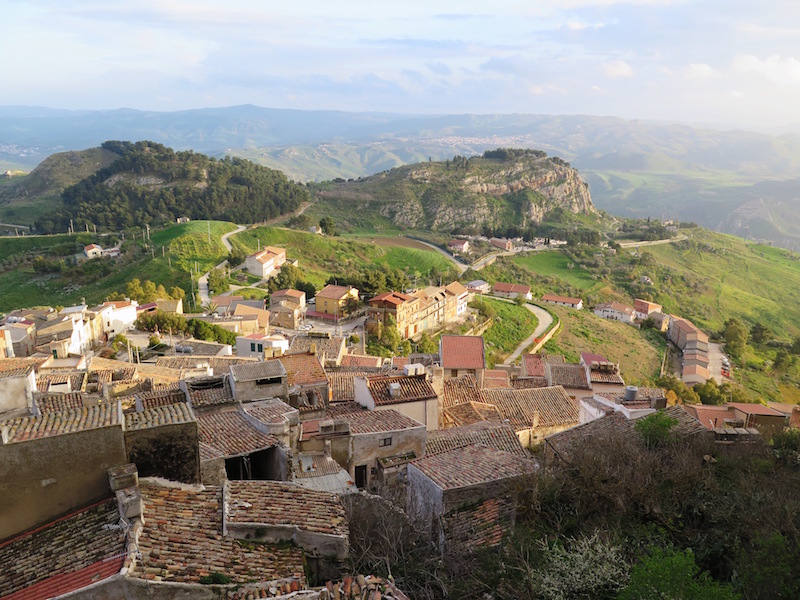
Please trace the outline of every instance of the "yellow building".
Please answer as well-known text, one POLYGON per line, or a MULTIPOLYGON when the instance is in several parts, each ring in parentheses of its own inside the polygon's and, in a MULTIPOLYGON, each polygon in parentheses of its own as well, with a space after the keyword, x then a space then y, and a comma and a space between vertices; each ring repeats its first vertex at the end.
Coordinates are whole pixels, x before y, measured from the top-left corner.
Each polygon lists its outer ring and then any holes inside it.
POLYGON ((316 305, 316 312, 328 314, 338 318, 347 314, 348 308, 348 304, 359 301, 359 291, 351 286, 341 286, 329 284, 315 295, 316 305))

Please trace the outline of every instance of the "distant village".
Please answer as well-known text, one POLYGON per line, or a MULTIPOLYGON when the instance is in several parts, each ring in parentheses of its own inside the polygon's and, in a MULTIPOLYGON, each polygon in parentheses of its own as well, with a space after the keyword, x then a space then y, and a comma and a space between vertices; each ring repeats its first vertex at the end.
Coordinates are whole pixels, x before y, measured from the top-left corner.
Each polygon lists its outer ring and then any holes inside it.
MULTIPOLYGON (((566 460, 576 442, 614 431, 631 432, 636 421, 660 412, 676 419, 681 436, 704 436, 719 444, 756 444, 784 428, 800 426, 800 411, 792 405, 728 403, 721 406, 681 405, 669 390, 627 385, 618 364, 587 346, 575 363, 540 350, 556 329, 546 330, 517 362, 488 368, 486 344, 477 326, 462 336, 445 332, 446 325, 467 323, 472 298, 487 296, 546 307, 555 305, 662 332, 681 356, 679 376, 687 385, 730 376, 730 364, 717 345, 687 319, 662 313, 662 306, 644 299, 585 307, 582 299, 549 294, 534 299, 530 286, 517 283, 476 281, 385 292, 365 299, 355 287, 329 284, 310 298, 300 289, 278 289, 265 300, 250 300, 232 293, 210 298, 213 312, 187 313, 182 299, 167 299, 141 304, 131 299, 107 301, 96 306, 20 308, 5 315, 0 326, 0 477, 4 488, 0 526, 0 598, 409 598, 390 578, 344 573, 351 522, 345 505, 349 495, 379 496, 409 518, 441 550, 497 545, 515 521, 519 483, 554 461, 566 460), (204 341, 170 331, 138 331, 141 316, 157 314, 197 319, 235 334, 235 344, 204 341), (419 340, 423 333, 438 341, 436 351, 384 357, 366 354, 366 334, 395 326, 402 339, 419 340), (155 336, 159 352, 136 352, 155 336)), ((286 249, 268 246, 246 258, 245 269, 257 277, 273 277, 286 262, 286 249)), ((93 243, 85 248, 85 259, 114 255, 93 243)), ((456 253, 467 253, 470 241, 458 239, 447 244, 456 253)), ((490 239, 490 245, 512 252, 512 240, 490 239)))

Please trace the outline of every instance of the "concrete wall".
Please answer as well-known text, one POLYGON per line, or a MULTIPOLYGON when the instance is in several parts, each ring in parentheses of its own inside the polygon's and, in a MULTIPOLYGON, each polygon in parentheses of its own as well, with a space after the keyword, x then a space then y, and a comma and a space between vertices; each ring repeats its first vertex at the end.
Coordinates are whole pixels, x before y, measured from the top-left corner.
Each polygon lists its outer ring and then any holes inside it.
POLYGON ((8 444, 0 446, 0 485, 2 489, 0 496, 0 539, 4 538, 49 520, 72 509, 110 495, 107 472, 108 468, 128 463, 121 425, 8 444))
POLYGON ((240 381, 238 382, 231 380, 231 384, 235 399, 240 402, 244 402, 267 399, 275 397, 280 397, 285 398, 288 394, 288 386, 284 377, 279 383, 264 385, 257 385, 255 381, 240 381))
POLYGON ((428 431, 437 430, 439 414, 438 405, 438 398, 425 401, 407 402, 384 406, 379 406, 374 409, 378 411, 387 410, 394 410, 417 421, 425 426, 428 431))
POLYGON ((161 477, 171 480, 187 483, 200 483, 200 469, 198 427, 196 422, 162 426, 124 432, 128 461, 137 465, 140 477, 161 477))
MULTIPOLYGON (((346 468, 355 482, 355 466, 367 465, 367 485, 369 486, 376 476, 373 472, 376 467, 378 458, 397 456, 412 452, 418 457, 424 456, 427 434, 424 426, 417 428, 398 431, 351 435, 351 453, 350 460, 346 468), (380 441, 386 438, 392 438, 391 446, 380 446, 380 441)), ((334 453, 334 449, 332 444, 332 457, 339 462, 334 453)))
POLYGON ((36 389, 35 373, 32 369, 27 376, 9 377, 0 380, 0 413, 8 411, 15 411, 31 409, 33 405, 33 393, 36 389))
POLYGON ((274 543, 291 542, 307 551, 341 560, 346 558, 348 550, 347 538, 343 536, 318 533, 305 531, 294 525, 280 525, 261 523, 233 523, 225 521, 224 534, 229 537, 256 542, 274 543))

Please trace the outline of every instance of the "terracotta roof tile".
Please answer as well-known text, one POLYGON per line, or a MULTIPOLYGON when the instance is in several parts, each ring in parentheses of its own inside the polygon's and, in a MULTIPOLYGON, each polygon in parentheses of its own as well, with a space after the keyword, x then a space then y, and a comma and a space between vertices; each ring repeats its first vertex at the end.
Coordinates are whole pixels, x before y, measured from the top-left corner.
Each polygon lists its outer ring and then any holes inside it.
POLYGON ((482 444, 488 447, 529 458, 528 452, 522 446, 514 430, 508 425, 483 421, 475 424, 429 432, 426 444, 426 457, 431 456, 466 446, 477 444, 482 444))
POLYGON ((487 421, 501 422, 504 419, 498 410, 494 405, 476 402, 469 402, 464 404, 454 405, 444 409, 445 416, 456 426, 462 426, 487 421))
POLYGON ((183 402, 151 408, 148 408, 140 412, 127 413, 125 416, 126 430, 130 431, 168 425, 172 425, 189 423, 195 421, 195 417, 189 405, 183 402))
POLYGON ((427 380, 426 375, 408 376, 385 376, 379 375, 366 377, 367 387, 373 398, 376 406, 384 406, 403 403, 428 400, 438 398, 432 386, 427 380), (394 383, 399 387, 397 394, 392 397, 391 390, 394 383))
POLYGON ((74 409, 79 409, 84 406, 83 395, 79 392, 72 392, 63 394, 59 393, 45 394, 36 394, 35 401, 40 413, 43 414, 57 412, 74 409))
POLYGON ((443 335, 441 338, 441 353, 442 367, 446 369, 485 369, 484 339, 479 336, 467 336, 443 335))
POLYGON ((82 391, 86 377, 86 371, 80 371, 71 373, 56 373, 40 374, 36 376, 37 389, 42 392, 47 392, 52 384, 59 384, 70 383, 70 391, 82 391))
POLYGON ((360 355, 348 354, 343 357, 341 364, 342 366, 351 367, 372 367, 377 368, 381 367, 383 363, 383 359, 380 357, 365 355, 360 355))
POLYGON ((582 389, 591 390, 584 366, 573 364, 564 364, 562 365, 549 365, 549 372, 550 374, 548 379, 551 386, 560 386, 572 389, 582 389))
POLYGON ((728 406, 750 415, 771 416, 785 416, 784 414, 774 409, 764 405, 755 403, 728 403, 728 406))
POLYGON ((272 525, 293 525, 302 531, 348 537, 347 521, 344 507, 340 498, 334 494, 310 490, 295 484, 271 481, 228 481, 227 486, 226 509, 225 520, 230 523, 250 523, 272 525))
POLYGON ((232 366, 230 370, 231 377, 235 382, 253 381, 261 379, 281 378, 282 379, 286 377, 286 371, 283 366, 279 361, 269 361, 265 362, 257 362, 232 366))
POLYGON ((217 376, 229 373, 231 366, 236 365, 256 362, 257 358, 243 357, 205 356, 169 356, 159 358, 156 363, 160 367, 170 368, 175 370, 196 369, 200 365, 204 366, 206 365, 212 369, 214 375, 217 376))
POLYGON ((338 402, 354 400, 354 379, 357 377, 366 377, 374 374, 373 372, 359 371, 326 371, 330 382, 332 397, 332 401, 338 402))
POLYGON ((186 381, 187 390, 193 407, 202 407, 233 403, 234 399, 229 380, 226 375, 221 377, 197 378, 186 381))
POLYGON ((180 402, 187 402, 187 396, 183 390, 165 389, 145 392, 137 394, 141 402, 142 407, 145 409, 155 408, 160 406, 164 406, 180 402))
POLYGON ((243 405, 245 412, 264 423, 273 424, 280 424, 290 420, 297 420, 296 416, 299 411, 277 398, 273 398, 243 405))
MULTIPOLYGON (((384 432, 400 431, 410 429, 426 428, 423 424, 392 409, 377 411, 369 411, 355 403, 344 403, 331 407, 327 412, 327 419, 347 421, 350 425, 350 431, 352 435, 369 434, 384 432)), ((308 423, 303 423, 304 428, 308 423)))
POLYGON ((220 412, 198 415, 197 418, 200 442, 206 445, 205 453, 213 452, 216 457, 230 457, 250 454, 264 449, 280 445, 279 439, 271 435, 256 429, 236 408, 220 412))
POLYGON ((513 284, 501 282, 494 283, 493 289, 495 293, 514 293, 526 295, 531 292, 531 286, 524 285, 520 284, 513 284))
POLYGON ((411 463, 443 490, 450 490, 522 476, 533 468, 532 462, 516 454, 512 454, 482 445, 471 445, 416 460, 411 463))
POLYGON ((326 374, 317 356, 310 354, 292 354, 271 359, 266 362, 275 361, 280 361, 286 370, 289 386, 319 384, 328 382, 326 374))
POLYGON ((487 369, 484 374, 484 388, 512 388, 508 372, 503 370, 497 369, 489 370, 487 369))
POLYGON ((46 413, 39 417, 27 417, 6 421, 3 425, 8 427, 8 442, 18 442, 71 433, 104 427, 119 425, 120 407, 117 402, 113 402, 66 410, 59 412, 46 413))
POLYGON ((18 600, 26 599, 48 598, 62 595, 119 572, 123 560, 121 554, 125 549, 125 535, 122 530, 107 527, 119 523, 119 513, 115 500, 105 500, 86 508, 81 509, 0 544, 0 597, 18 600))
POLYGON ((467 375, 456 378, 444 380, 442 408, 465 404, 471 402, 483 402, 483 397, 481 391, 472 375, 467 375))
POLYGON ((553 294, 544 294, 542 297, 542 301, 549 302, 558 302, 576 305, 580 303, 581 299, 579 298, 562 296, 553 294))
POLYGON ((331 284, 327 284, 323 289, 316 293, 315 297, 327 298, 339 300, 346 296, 352 288, 345 286, 340 286, 331 284))
POLYGON ((496 406, 505 419, 509 420, 512 427, 517 431, 529 429, 537 414, 540 427, 567 425, 574 425, 578 423, 579 415, 578 403, 569 397, 561 386, 543 388, 519 390, 483 390, 485 402, 496 406))
POLYGON ((531 377, 544 377, 545 373, 544 362, 542 355, 538 354, 523 354, 522 359, 522 371, 524 376, 531 377))
POLYGON ((543 377, 529 377, 519 378, 512 380, 512 389, 530 389, 548 387, 547 379, 543 377))
POLYGON ((326 361, 337 361, 344 351, 345 348, 346 338, 337 336, 333 336, 329 338, 303 335, 299 335, 294 337, 289 349, 289 354, 303 354, 310 353, 314 345, 317 355, 324 355, 326 361))
POLYGON ((304 583, 303 552, 299 548, 288 546, 279 547, 265 544, 244 544, 237 540, 222 537, 222 488, 207 486, 163 486, 143 480, 140 484, 145 510, 145 523, 139 538, 141 557, 130 576, 151 580, 174 582, 196 582, 214 572, 225 573, 235 583, 276 580, 286 577, 295 577, 304 583))

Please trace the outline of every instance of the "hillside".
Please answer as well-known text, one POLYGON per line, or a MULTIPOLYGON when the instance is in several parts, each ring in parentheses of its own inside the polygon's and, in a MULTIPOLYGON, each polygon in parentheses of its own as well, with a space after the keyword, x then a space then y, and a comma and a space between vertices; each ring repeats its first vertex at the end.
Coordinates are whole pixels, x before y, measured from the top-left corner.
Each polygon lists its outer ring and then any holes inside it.
POLYGON ((332 215, 335 220, 354 228, 368 228, 384 221, 402 229, 414 229, 438 231, 518 228, 522 230, 536 227, 551 221, 562 223, 572 220, 598 221, 599 215, 593 204, 586 185, 574 169, 557 157, 548 158, 544 152, 533 150, 499 150, 484 153, 482 157, 456 157, 452 160, 420 163, 392 169, 370 177, 348 182, 338 181, 318 188, 317 195, 320 201, 313 211, 332 215))
POLYGON ((0 169, 31 168, 53 152, 96 146, 106 139, 151 139, 181 150, 190 149, 218 157, 232 154, 278 170, 301 182, 364 177, 391 168, 428 159, 443 160, 456 154, 470 156, 500 146, 540 148, 572 163, 590 186, 596 207, 619 216, 669 218, 696 222, 706 227, 751 238, 769 240, 789 248, 800 247, 800 219, 797 208, 797 174, 800 170, 800 136, 790 129, 765 133, 581 115, 416 115, 270 109, 251 105, 164 113, 130 110, 68 111, 26 107, 0 107, 0 169))
POLYGON ((309 197, 305 188, 289 181, 282 173, 237 158, 218 160, 190 152, 177 152, 160 144, 149 142, 105 142, 101 148, 116 155, 111 163, 63 190, 61 196, 64 206, 40 217, 36 222, 37 231, 47 233, 65 230, 71 221, 78 230, 84 227, 113 230, 172 222, 182 217, 250 222, 264 221, 297 209, 309 197))

